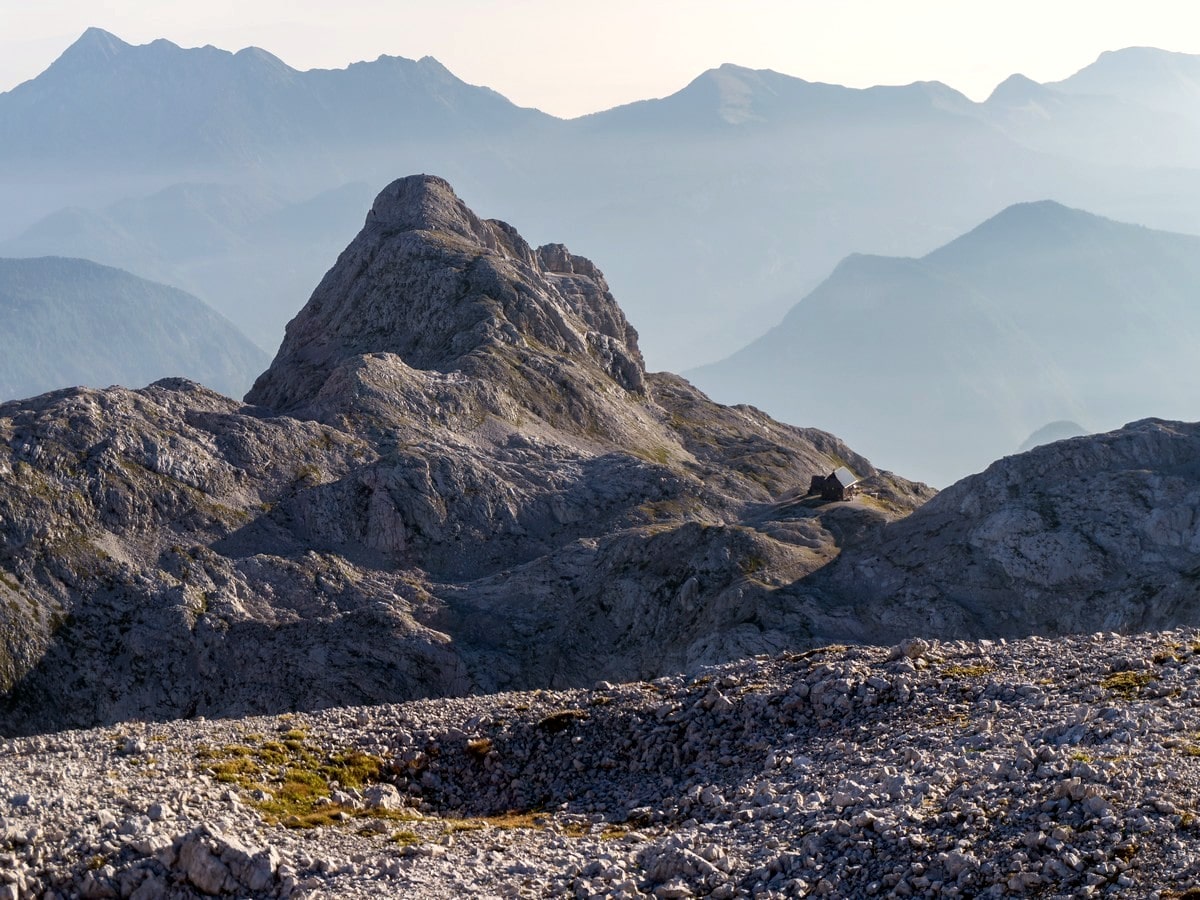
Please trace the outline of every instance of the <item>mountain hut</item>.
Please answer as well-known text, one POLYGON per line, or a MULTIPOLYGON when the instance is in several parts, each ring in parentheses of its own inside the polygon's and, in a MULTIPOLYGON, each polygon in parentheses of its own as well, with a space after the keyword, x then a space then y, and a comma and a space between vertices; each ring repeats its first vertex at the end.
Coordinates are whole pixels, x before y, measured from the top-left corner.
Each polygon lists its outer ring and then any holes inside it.
POLYGON ((821 490, 822 499, 836 501, 843 501, 848 499, 856 493, 859 480, 848 468, 842 466, 835 470, 822 481, 821 490))

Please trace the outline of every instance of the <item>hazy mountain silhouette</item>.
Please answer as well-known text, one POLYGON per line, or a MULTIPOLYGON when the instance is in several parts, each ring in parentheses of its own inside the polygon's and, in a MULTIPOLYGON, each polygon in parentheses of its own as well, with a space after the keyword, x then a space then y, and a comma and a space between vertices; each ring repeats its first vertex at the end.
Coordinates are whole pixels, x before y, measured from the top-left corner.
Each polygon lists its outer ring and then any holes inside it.
MULTIPOLYGON (((1189 103, 1149 104, 1139 91, 1121 90, 1118 84, 1111 90, 1097 77, 1085 76, 1086 68, 1077 76, 1080 80, 1043 85, 1016 74, 999 85, 980 109, 986 119, 1016 141, 1033 149, 1107 165, 1138 166, 1200 166, 1200 116, 1194 108, 1183 114, 1189 103), (1090 85, 1096 89, 1095 94, 1083 88, 1090 85)), ((1170 88, 1165 83, 1145 93, 1158 97, 1168 96, 1170 88)), ((1147 79, 1157 68, 1158 57, 1148 56, 1147 79)), ((1195 94, 1190 105, 1200 105, 1200 93, 1195 94)), ((1124 67, 1134 68, 1133 59, 1124 67)), ((1186 57, 1200 62, 1200 57, 1186 57)))
POLYGON ((229 394, 241 395, 269 360, 230 323, 194 297, 176 289, 138 278, 122 271, 85 260, 47 257, 32 259, 0 259, 0 318, 5 323, 0 333, 0 400, 26 397, 59 388, 82 385, 101 387, 115 384, 138 388, 163 377, 182 375, 229 394))
MULTIPOLYGON (((638 103, 564 123, 556 146, 569 145, 574 166, 565 168, 542 156, 540 190, 552 185, 551 195, 571 192, 581 216, 557 225, 572 241, 603 247, 613 276, 641 324, 647 354, 674 367, 713 356, 776 319, 841 258, 857 249, 898 256, 924 253, 1007 204, 1057 192, 1078 203, 1085 198, 1104 209, 1116 194, 1141 192, 1141 187, 1111 186, 1108 173, 1022 145, 993 124, 979 106, 938 82, 858 90, 730 66, 708 71, 671 97, 638 103)), ((1194 195, 1195 188, 1181 183, 1169 195, 1155 186, 1154 199, 1194 195)), ((519 199, 509 209, 525 210, 519 199)))
POLYGON ((479 137, 551 119, 538 111, 519 108, 492 90, 465 84, 430 56, 417 61, 387 56, 340 70, 296 71, 263 49, 247 48, 234 54, 211 46, 186 50, 164 39, 135 47, 100 29, 90 27, 45 73, 0 96, 0 158, 59 164, 78 162, 124 170, 174 171, 232 165, 259 168, 293 164, 300 155, 338 168, 342 163, 327 154, 340 145, 361 149, 419 138, 479 137))
MULTIPOLYGON (((93 28, 41 75, 0 97, 0 223, 1 253, 86 255, 180 286, 226 313, 264 348, 274 349, 291 312, 319 281, 321 267, 362 223, 352 212, 399 172, 429 171, 450 178, 466 201, 486 215, 501 213, 528 234, 594 248, 639 326, 651 366, 677 369, 720 358, 759 334, 854 250, 897 256, 921 255, 1008 204, 1048 196, 1121 219, 1178 231, 1200 231, 1200 163, 1191 165, 1196 128, 1176 111, 1148 108, 1133 95, 1086 94, 1060 86, 1010 85, 982 105, 937 82, 858 90, 729 65, 703 73, 677 93, 569 121, 519 108, 493 91, 463 83, 434 60, 385 57, 339 70, 298 72, 262 50, 182 49, 164 40, 137 48, 93 28), (362 186, 343 204, 337 192, 351 182, 362 186)), ((1181 73, 1190 57, 1170 64, 1181 73)))
POLYGON ((1174 113, 1194 119, 1200 119, 1200 56, 1145 47, 1131 47, 1102 53, 1095 62, 1066 79, 1050 86, 1066 93, 1108 96, 1154 109, 1174 113))
POLYGON ((697 130, 756 125, 862 123, 874 116, 935 119, 971 114, 974 104, 962 94, 938 82, 921 82, 903 86, 879 86, 861 89, 808 81, 769 70, 756 70, 729 63, 701 74, 683 89, 663 99, 640 101, 576 119, 576 126, 592 130, 641 129, 654 131, 697 130))
POLYGON ((1088 434, 1087 429, 1075 422, 1064 420, 1059 420, 1045 425, 1035 431, 1017 448, 1019 452, 1025 452, 1046 444, 1088 434))
POLYGON ((1200 382, 1194 354, 1200 335, 1200 239, 1119 223, 1047 201, 1013 206, 947 245, 919 259, 854 255, 843 261, 823 284, 795 306, 778 326, 725 361, 690 372, 698 386, 724 402, 752 402, 784 420, 802 421, 842 434, 889 467, 943 486, 1009 452, 1048 420, 1069 419, 1110 427, 1148 415, 1195 418, 1200 382))
POLYGON ((365 184, 357 181, 297 203, 288 202, 276 191, 262 188, 206 184, 179 184, 149 196, 126 199, 99 211, 70 206, 41 220, 13 239, 0 243, 0 256, 32 256, 60 253, 94 260, 179 286, 198 295, 237 325, 264 350, 274 350, 282 334, 282 325, 293 314, 297 299, 308 295, 341 245, 362 225, 362 209, 369 204, 373 191, 365 184))

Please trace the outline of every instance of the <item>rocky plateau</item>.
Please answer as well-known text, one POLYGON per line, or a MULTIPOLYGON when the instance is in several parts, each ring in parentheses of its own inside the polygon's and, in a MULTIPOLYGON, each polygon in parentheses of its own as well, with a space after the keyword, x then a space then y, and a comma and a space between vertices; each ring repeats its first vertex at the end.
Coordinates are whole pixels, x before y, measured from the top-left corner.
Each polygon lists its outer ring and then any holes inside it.
POLYGON ((809 621, 778 601, 778 588, 804 577, 932 495, 928 489, 881 472, 828 433, 782 425, 750 407, 719 407, 678 377, 645 372, 636 338, 596 266, 557 244, 533 249, 506 223, 478 219, 440 178, 416 176, 399 180, 379 194, 363 227, 289 327, 277 357, 241 404, 184 380, 162 380, 143 390, 66 390, 0 406, 0 670, 4 695, 0 731, 15 733, 180 716, 245 714, 647 677, 816 640, 809 621), (812 508, 800 499, 813 474, 846 464, 866 481, 856 502, 812 508))
POLYGON ((828 433, 781 424, 750 406, 718 406, 678 376, 646 372, 633 330, 595 265, 558 244, 532 249, 509 224, 477 218, 440 178, 416 175, 392 183, 293 322, 274 361, 241 403, 179 378, 140 389, 72 389, 0 405, 0 900, 191 897, 790 897, 1200 896, 1200 632, 1196 631, 1200 538, 1200 426, 1151 419, 1006 458, 940 493, 878 469, 828 433), (863 479, 853 499, 834 503, 808 493, 811 478, 843 465, 863 479))
POLYGON ((1099 635, 970 642, 909 639, 892 648, 838 646, 755 658, 656 679, 583 690, 510 693, 216 721, 143 722, 7 740, 0 747, 0 895, 6 898, 367 898, 544 897, 675 898, 894 897, 1191 898, 1200 892, 1200 631, 1183 629, 1146 636, 1099 635))

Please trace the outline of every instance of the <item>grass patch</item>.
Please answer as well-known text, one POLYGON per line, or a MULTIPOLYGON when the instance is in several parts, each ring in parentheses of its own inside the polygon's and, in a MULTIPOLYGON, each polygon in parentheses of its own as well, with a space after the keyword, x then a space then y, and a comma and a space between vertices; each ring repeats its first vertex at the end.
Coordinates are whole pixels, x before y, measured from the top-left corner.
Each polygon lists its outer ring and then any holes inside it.
POLYGON ((327 780, 338 782, 343 788, 360 788, 367 784, 379 782, 383 774, 383 763, 379 758, 362 752, 355 748, 330 756, 329 761, 318 770, 327 780))
POLYGON ((466 749, 467 753, 478 758, 486 757, 493 750, 493 743, 491 739, 486 737, 467 740, 466 749))
POLYGON ((334 788, 351 789, 382 781, 384 773, 383 760, 352 748, 333 753, 325 753, 307 743, 307 733, 298 728, 283 733, 283 741, 264 741, 260 744, 230 745, 219 747, 201 747, 196 754, 217 781, 260 793, 251 801, 271 824, 281 823, 288 827, 309 828, 360 817, 381 818, 409 818, 405 811, 378 809, 352 810, 329 801, 334 788))
POLYGON ((485 821, 492 827, 506 830, 517 829, 531 829, 543 827, 547 819, 543 813, 535 812, 522 812, 510 811, 501 815, 489 817, 485 817, 485 821))
POLYGON ((988 664, 977 664, 973 665, 951 665, 943 668, 941 673, 943 677, 959 679, 966 678, 976 678, 985 676, 995 671, 995 666, 988 664))
POLYGON ((534 830, 543 828, 548 820, 544 813, 530 811, 524 812, 510 811, 499 815, 465 818, 454 818, 442 820, 442 835, 482 830, 489 828, 500 830, 534 830))
POLYGON ((755 555, 744 557, 739 561, 739 567, 743 575, 750 576, 758 573, 762 571, 766 568, 766 562, 761 556, 755 555))
POLYGON ((588 718, 588 714, 582 710, 568 709, 550 713, 541 719, 537 724, 538 729, 552 734, 563 731, 569 727, 577 721, 588 718))
POLYGON ((1136 842, 1129 842, 1117 846, 1114 852, 1114 856, 1127 862, 1133 859, 1141 848, 1136 842))
POLYGON ((1114 694, 1126 700, 1132 700, 1137 698, 1145 687, 1155 679, 1151 673, 1139 671, 1124 670, 1111 673, 1100 682, 1100 686, 1114 694))
POLYGON ((224 783, 243 784, 244 780, 257 778, 262 771, 258 762, 246 757, 238 756, 227 760, 215 761, 210 768, 218 781, 224 783))
POLYGON ((660 445, 656 445, 651 447, 635 449, 630 451, 633 455, 646 461, 664 466, 668 465, 670 461, 670 453, 666 447, 660 445))
POLYGON ((319 485, 322 479, 321 475, 321 471, 316 465, 307 463, 299 466, 295 472, 294 481, 305 487, 309 487, 319 485))
POLYGON ((442 835, 482 830, 486 827, 486 823, 480 819, 448 819, 443 821, 442 835))

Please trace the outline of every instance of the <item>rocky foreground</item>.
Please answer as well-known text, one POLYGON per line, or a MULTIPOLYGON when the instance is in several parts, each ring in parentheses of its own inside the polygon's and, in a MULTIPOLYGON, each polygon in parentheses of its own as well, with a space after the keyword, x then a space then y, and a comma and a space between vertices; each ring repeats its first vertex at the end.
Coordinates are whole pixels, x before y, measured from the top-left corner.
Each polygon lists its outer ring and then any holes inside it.
POLYGON ((253 896, 257 897, 824 896, 1181 897, 1200 889, 1200 629, 1139 635, 935 643, 914 639, 894 648, 834 647, 732 663, 683 676, 578 691, 515 693, 238 720, 141 723, 10 740, 0 748, 1 898, 253 896))

